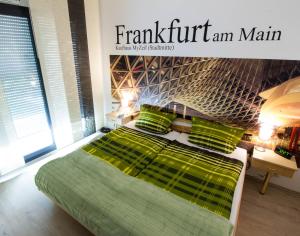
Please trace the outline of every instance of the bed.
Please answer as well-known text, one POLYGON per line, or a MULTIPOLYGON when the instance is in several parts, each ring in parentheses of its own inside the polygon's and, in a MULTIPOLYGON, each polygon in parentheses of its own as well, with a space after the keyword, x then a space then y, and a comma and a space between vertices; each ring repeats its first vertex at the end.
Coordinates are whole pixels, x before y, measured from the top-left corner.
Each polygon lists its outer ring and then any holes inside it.
MULTIPOLYGON (((35 178, 36 184, 40 190, 96 235, 229 235, 233 235, 236 227, 244 179, 247 151, 238 147, 232 154, 219 154, 210 150, 200 149, 188 141, 187 134, 173 131, 165 135, 154 135, 136 128, 133 121, 126 126, 120 128, 92 142, 62 158, 49 162, 39 170, 35 178), (189 176, 192 172, 197 173, 200 164, 214 168, 208 156, 222 162, 218 167, 220 171, 210 170, 210 172, 216 173, 217 182, 221 180, 219 173, 231 176, 226 183, 230 183, 224 191, 219 192, 214 188, 206 192, 215 182, 210 182, 210 177, 203 182, 202 186, 196 186, 197 190, 191 194, 182 194, 187 188, 178 193, 182 181, 190 181, 183 177, 189 176), (191 158, 185 160, 184 171, 176 164, 178 170, 172 177, 168 176, 173 170, 170 165, 174 164, 174 160, 178 160, 194 154, 199 155, 198 160, 191 158), (179 157, 173 154, 175 149, 179 154, 184 151, 190 153, 179 157), (208 198, 212 204, 207 207, 204 203, 208 198), (171 161, 165 155, 176 158, 171 161), (222 171, 224 163, 228 168, 222 171), (167 178, 177 181, 166 181, 167 178), (168 161, 167 167, 165 162, 166 157, 168 161), (157 171, 157 167, 164 172, 157 171), (220 197, 214 199, 215 195, 220 197)), ((204 174, 206 169, 202 168, 204 174)))

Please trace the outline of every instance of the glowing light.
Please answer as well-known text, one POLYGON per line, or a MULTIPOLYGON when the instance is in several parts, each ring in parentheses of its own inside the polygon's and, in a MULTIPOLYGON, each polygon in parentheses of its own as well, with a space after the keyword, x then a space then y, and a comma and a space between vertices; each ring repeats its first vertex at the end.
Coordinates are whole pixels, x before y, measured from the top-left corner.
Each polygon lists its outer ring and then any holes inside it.
POLYGON ((282 125, 282 121, 280 119, 273 115, 266 113, 260 113, 259 118, 258 117, 259 122, 263 124, 267 124, 271 125, 275 127, 281 126, 282 125))
POLYGON ((260 126, 259 133, 259 139, 263 141, 268 141, 272 136, 276 127, 277 127, 283 124, 282 123, 276 116, 266 113, 261 113, 259 117, 260 126))
POLYGON ((262 123, 260 127, 259 134, 259 139, 263 141, 267 141, 272 137, 274 130, 275 126, 271 124, 267 123, 262 123))
POLYGON ((122 91, 121 94, 121 104, 123 108, 125 108, 129 107, 129 103, 133 100, 133 93, 129 91, 122 91))

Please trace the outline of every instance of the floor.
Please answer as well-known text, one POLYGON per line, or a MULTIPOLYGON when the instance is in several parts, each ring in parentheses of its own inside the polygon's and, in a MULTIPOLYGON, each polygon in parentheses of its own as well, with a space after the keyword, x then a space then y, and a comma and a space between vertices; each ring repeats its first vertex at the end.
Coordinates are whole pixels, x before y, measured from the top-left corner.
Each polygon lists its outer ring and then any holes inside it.
POLYGON ((247 176, 245 182, 240 211, 239 222, 236 236, 248 236, 252 235, 259 236, 300 236, 300 193, 293 192, 274 185, 269 185, 266 194, 262 195, 257 192, 261 185, 261 182, 253 178, 247 176))
MULTIPOLYGON (((68 235, 77 236, 87 236, 92 234, 83 227, 36 189, 33 179, 33 173, 26 173, 0 185, 0 236, 64 236, 68 235)), ((246 177, 242 203, 241 207, 239 223, 236 236, 268 236, 300 235, 300 193, 295 193, 272 186, 269 187, 268 192, 264 195, 259 195, 258 190, 260 183, 250 177, 246 177)))

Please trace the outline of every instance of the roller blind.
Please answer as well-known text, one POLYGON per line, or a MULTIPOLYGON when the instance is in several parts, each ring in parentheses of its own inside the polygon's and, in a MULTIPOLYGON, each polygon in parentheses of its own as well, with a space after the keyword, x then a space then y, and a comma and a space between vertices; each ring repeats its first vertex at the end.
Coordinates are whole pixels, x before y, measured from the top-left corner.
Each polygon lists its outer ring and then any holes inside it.
MULTIPOLYGON (((0 80, 2 107, 6 105, 6 109, 1 109, 0 114, 9 118, 1 125, 13 127, 15 146, 19 148, 26 161, 30 160, 39 153, 44 153, 48 148, 53 149, 54 145, 52 136, 51 127, 43 85, 38 60, 36 56, 35 47, 32 34, 28 8, 19 7, 4 4, 0 4, 0 80), (9 114, 2 114, 6 110, 9 114)), ((11 136, 8 131, 7 137, 11 136)))

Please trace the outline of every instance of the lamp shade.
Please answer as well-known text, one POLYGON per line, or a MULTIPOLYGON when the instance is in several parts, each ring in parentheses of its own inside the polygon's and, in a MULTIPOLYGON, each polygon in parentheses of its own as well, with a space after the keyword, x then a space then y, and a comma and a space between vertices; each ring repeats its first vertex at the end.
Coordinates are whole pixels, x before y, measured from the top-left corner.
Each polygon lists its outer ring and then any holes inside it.
POLYGON ((262 98, 266 99, 266 101, 261 108, 260 119, 263 120, 268 120, 268 117, 273 117, 281 126, 300 126, 300 76, 293 79, 291 79, 271 89, 265 91, 259 94, 262 98))

